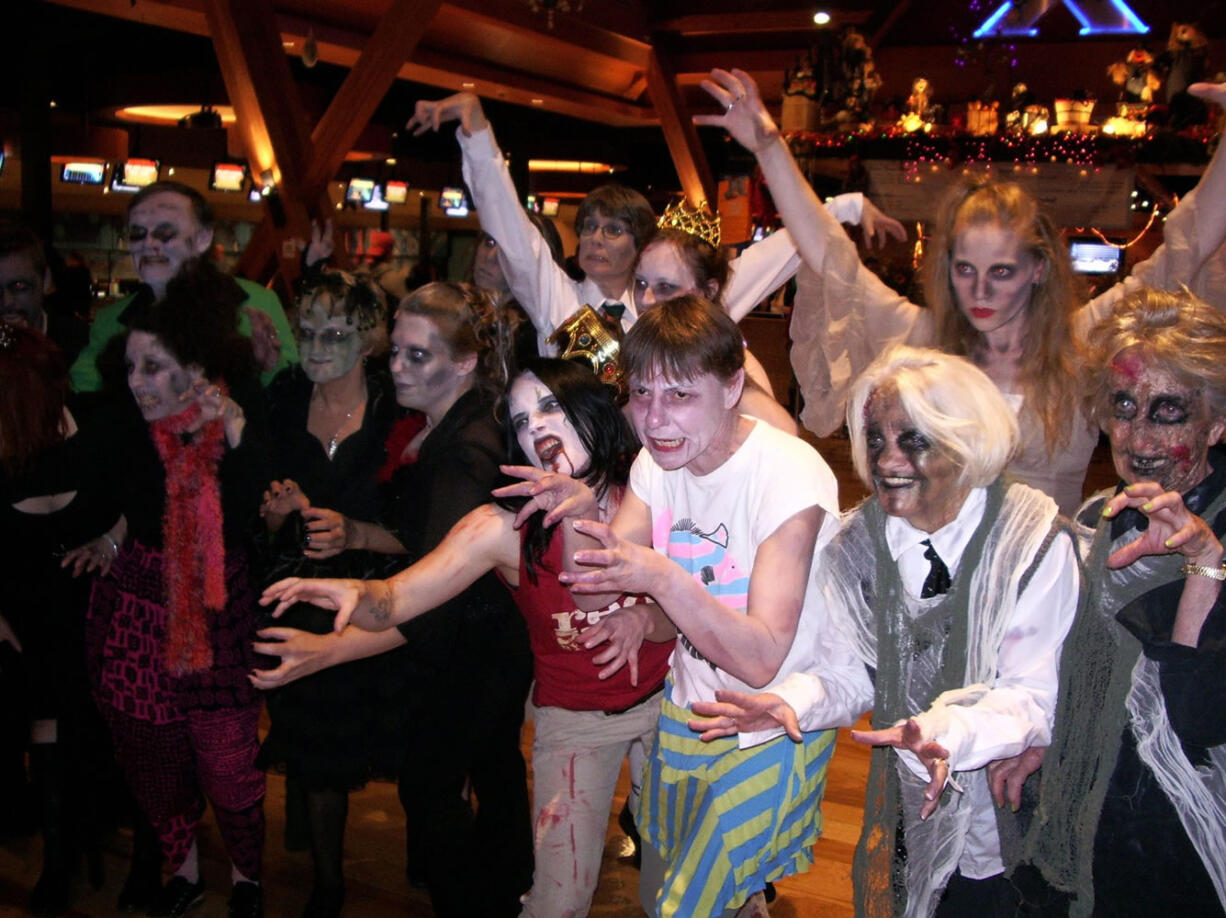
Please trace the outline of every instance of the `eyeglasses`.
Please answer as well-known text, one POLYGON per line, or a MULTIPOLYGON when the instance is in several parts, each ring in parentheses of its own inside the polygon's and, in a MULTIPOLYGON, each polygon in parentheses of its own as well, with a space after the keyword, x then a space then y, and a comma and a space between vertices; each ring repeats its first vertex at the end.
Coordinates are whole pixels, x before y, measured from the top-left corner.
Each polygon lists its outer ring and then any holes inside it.
POLYGON ((334 328, 327 328, 317 333, 313 330, 299 326, 295 333, 296 340, 303 346, 308 346, 316 342, 320 348, 329 349, 335 348, 344 344, 353 336, 354 332, 344 332, 334 328))
POLYGON ((619 221, 611 221, 601 224, 594 219, 587 219, 580 225, 580 237, 590 237, 600 232, 606 242, 613 242, 618 240, 629 233, 629 229, 619 221))

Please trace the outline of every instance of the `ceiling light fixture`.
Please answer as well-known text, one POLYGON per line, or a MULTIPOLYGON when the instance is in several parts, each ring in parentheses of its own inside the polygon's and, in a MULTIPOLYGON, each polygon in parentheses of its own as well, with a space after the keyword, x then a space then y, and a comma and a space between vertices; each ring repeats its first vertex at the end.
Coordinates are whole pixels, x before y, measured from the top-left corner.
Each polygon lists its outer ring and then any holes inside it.
POLYGON ((585 0, 527 0, 527 4, 533 13, 545 13, 547 18, 547 27, 552 30, 554 26, 554 17, 556 13, 578 13, 582 11, 585 0))
POLYGON ((814 13, 813 19, 814 23, 819 26, 823 26, 829 24, 832 18, 830 13, 824 10, 820 10, 814 13))

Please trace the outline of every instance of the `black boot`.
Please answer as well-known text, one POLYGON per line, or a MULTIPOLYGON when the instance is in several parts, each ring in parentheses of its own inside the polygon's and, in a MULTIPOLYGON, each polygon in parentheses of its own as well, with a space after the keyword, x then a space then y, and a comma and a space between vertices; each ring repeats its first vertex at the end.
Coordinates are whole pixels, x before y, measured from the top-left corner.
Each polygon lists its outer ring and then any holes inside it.
POLYGON ((43 838, 43 864, 41 873, 31 892, 30 911, 39 916, 59 915, 67 911, 71 904, 72 866, 69 821, 70 811, 66 801, 67 785, 63 759, 57 743, 37 743, 30 746, 30 758, 40 813, 43 838))
POLYGON ((138 808, 134 808, 133 819, 133 843, 129 873, 117 901, 119 911, 128 912, 145 911, 157 901, 162 891, 162 853, 159 839, 145 816, 138 808))
POLYGON ((306 792, 307 817, 314 868, 314 886, 302 918, 336 918, 340 915, 345 896, 343 865, 344 836, 349 801, 348 792, 330 789, 306 792))

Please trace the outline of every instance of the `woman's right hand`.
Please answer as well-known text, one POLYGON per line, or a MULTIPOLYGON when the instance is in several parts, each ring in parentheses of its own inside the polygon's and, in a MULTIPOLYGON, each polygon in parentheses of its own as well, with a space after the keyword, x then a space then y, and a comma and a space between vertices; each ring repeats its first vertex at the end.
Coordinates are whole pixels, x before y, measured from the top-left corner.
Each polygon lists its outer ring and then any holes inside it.
POLYGON ((438 131, 443 123, 453 120, 458 120, 466 136, 470 136, 474 132, 484 130, 489 126, 478 97, 474 93, 463 92, 438 100, 419 100, 416 104, 414 114, 405 125, 406 129, 412 130, 415 137, 430 131, 438 131))
POLYGON ((701 87, 725 108, 723 115, 698 115, 693 117, 694 124, 723 127, 747 150, 756 155, 764 150, 780 136, 779 131, 761 99, 756 81, 747 72, 737 69, 728 71, 717 68, 711 71, 710 78, 702 81, 701 87))
POLYGON ((261 640, 252 643, 254 650, 259 654, 280 658, 279 666, 270 670, 254 670, 247 676, 254 687, 265 691, 282 687, 330 666, 329 653, 339 639, 335 633, 319 634, 286 627, 267 627, 256 633, 261 640))

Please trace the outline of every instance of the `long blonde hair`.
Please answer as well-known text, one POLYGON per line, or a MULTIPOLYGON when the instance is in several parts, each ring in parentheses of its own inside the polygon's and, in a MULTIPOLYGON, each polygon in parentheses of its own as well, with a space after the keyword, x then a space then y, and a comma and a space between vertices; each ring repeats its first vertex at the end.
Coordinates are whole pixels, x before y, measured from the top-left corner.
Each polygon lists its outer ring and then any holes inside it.
POLYGON ((1033 287, 1028 308, 1026 333, 1020 363, 1020 379, 1024 396, 1024 411, 1041 424, 1049 456, 1069 442, 1078 402, 1068 394, 1081 391, 1079 345, 1074 339, 1071 317, 1083 300, 1060 232, 1031 195, 1015 183, 986 181, 978 178, 953 191, 943 202, 934 228, 933 241, 923 267, 924 290, 928 305, 933 309, 939 347, 974 359, 986 344, 983 334, 975 329, 958 306, 951 280, 952 247, 958 234, 970 226, 995 225, 1016 233, 1026 251, 1043 265, 1040 279, 1033 287))

